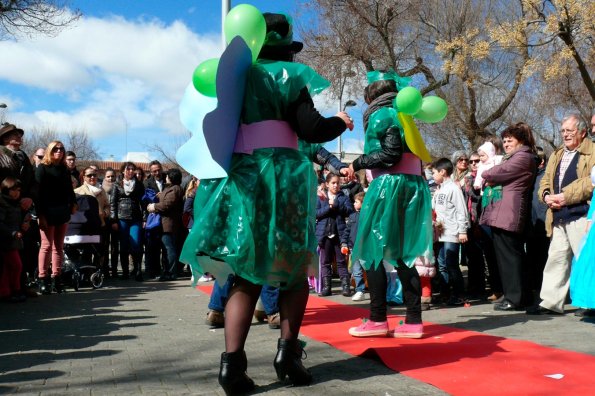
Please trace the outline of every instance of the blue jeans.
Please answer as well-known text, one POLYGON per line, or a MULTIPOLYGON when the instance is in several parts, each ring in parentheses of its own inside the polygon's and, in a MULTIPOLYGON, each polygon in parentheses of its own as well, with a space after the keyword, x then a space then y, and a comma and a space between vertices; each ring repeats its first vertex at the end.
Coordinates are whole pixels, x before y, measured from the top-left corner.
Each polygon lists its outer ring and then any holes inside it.
POLYGON ((355 281, 355 292, 364 292, 365 290, 365 282, 363 276, 363 269, 361 265, 360 260, 356 260, 352 262, 352 275, 355 281))
POLYGON ((178 260, 177 243, 177 239, 175 233, 163 233, 161 237, 161 241, 166 248, 167 256, 167 268, 164 268, 164 273, 170 274, 174 280, 177 276, 177 266, 178 260))
POLYGON ((452 286, 453 297, 462 297, 464 292, 464 280, 459 265, 459 252, 460 244, 451 242, 439 242, 439 247, 438 264, 443 283, 445 286, 447 292, 452 286))
MULTIPOLYGON (((219 286, 218 282, 215 282, 208 306, 209 309, 220 312, 224 312, 230 290, 234 282, 234 275, 229 275, 227 281, 221 286, 219 286)), ((267 285, 263 285, 260 296, 266 313, 268 316, 279 312, 278 303, 279 289, 267 285)))
POLYGON ((123 253, 127 254, 129 253, 134 257, 140 257, 142 254, 142 221, 126 220, 119 220, 120 251, 122 255, 123 253))
POLYGON ((278 303, 279 293, 279 289, 268 285, 264 285, 261 290, 260 297, 267 315, 272 315, 279 312, 278 303))
POLYGON ((231 287, 234 282, 234 275, 230 274, 226 282, 220 286, 218 281, 214 282, 213 288, 208 305, 208 309, 220 312, 224 312, 227 301, 231 287))

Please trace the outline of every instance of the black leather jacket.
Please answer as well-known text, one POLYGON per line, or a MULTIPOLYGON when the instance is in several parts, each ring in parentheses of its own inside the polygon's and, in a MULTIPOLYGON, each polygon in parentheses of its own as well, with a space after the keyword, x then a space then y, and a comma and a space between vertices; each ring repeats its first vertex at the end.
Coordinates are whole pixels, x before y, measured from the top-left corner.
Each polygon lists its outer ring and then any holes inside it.
POLYGON ((142 200, 145 190, 143 183, 137 181, 132 192, 128 195, 125 194, 122 182, 116 183, 113 186, 111 193, 110 205, 111 215, 110 217, 114 220, 123 220, 144 221, 144 207, 142 200))

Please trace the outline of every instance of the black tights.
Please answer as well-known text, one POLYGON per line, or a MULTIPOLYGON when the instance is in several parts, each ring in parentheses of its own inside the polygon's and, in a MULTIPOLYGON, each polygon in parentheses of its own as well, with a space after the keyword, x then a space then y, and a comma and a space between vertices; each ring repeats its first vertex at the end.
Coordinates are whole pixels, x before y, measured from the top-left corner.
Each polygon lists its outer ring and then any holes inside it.
MULTIPOLYGON (((419 275, 415 267, 409 267, 399 260, 397 270, 400 281, 402 285, 403 295, 403 301, 406 307, 406 316, 405 323, 410 324, 417 324, 422 323, 421 310, 421 284, 419 275)), ((387 320, 387 303, 386 299, 387 289, 387 275, 384 267, 381 262, 376 268, 372 268, 367 271, 368 284, 370 295, 370 320, 376 322, 383 322, 387 320)))
MULTIPOLYGON (((230 353, 244 350, 245 343, 250 327, 254 310, 262 287, 237 276, 229 296, 225 309, 225 344, 226 352, 230 353)), ((309 294, 308 284, 305 280, 298 288, 290 290, 280 290, 279 297, 279 308, 282 339, 293 340, 297 339, 302 322, 309 294)))

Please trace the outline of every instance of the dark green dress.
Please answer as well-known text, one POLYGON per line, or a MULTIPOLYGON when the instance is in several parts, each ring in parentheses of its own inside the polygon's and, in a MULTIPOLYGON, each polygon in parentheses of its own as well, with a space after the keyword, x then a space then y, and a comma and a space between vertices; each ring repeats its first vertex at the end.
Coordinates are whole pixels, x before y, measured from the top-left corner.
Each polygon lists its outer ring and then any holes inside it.
MULTIPOLYGON (((315 229, 316 178, 310 158, 300 150, 288 148, 263 148, 254 150, 253 154, 234 154, 227 178, 202 180, 196 194, 194 205, 194 225, 184 245, 180 260, 191 265, 194 276, 207 272, 214 274, 223 283, 229 274, 235 274, 256 284, 265 284, 286 289, 302 284, 308 275, 314 275, 318 268, 315 229)), ((321 92, 329 83, 304 64, 283 62, 260 61, 249 72, 243 108, 242 122, 248 124, 268 120, 284 120, 290 106, 297 98, 302 88, 307 87, 311 95, 321 92)))
MULTIPOLYGON (((402 259, 407 266, 412 267, 417 257, 423 256, 433 260, 432 241, 431 198, 427 182, 422 176, 406 174, 385 174, 374 179, 367 190, 361 210, 356 241, 353 249, 352 260, 359 260, 365 269, 375 268, 383 261, 395 267, 398 259, 402 259)), ((384 107, 371 114, 365 134, 364 154, 368 154, 382 149, 381 143, 390 127, 398 127, 403 145, 407 152, 403 129, 398 120, 396 109, 384 107)))

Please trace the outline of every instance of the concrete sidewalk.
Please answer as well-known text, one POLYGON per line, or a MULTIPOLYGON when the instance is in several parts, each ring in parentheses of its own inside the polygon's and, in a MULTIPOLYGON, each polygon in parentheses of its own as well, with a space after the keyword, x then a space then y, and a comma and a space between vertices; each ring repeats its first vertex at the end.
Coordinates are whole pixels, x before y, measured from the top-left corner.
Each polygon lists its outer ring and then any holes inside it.
MULTIPOLYGON (((188 279, 163 283, 152 281, 142 283, 115 280, 107 283, 107 287, 99 290, 84 289, 59 295, 42 296, 22 304, 0 304, 0 394, 62 395, 67 394, 112 395, 132 394, 153 395, 201 395, 224 394, 217 382, 220 353, 224 350, 223 329, 211 330, 204 324, 207 308, 208 296, 190 287, 188 279)), ((313 373, 314 383, 308 387, 293 388, 277 381, 272 365, 279 333, 264 324, 255 324, 251 329, 246 349, 249 361, 248 373, 259 386, 253 394, 298 395, 445 395, 443 391, 395 372, 376 361, 347 355, 326 344, 308 339, 307 358, 304 363, 313 373)), ((489 303, 463 308, 437 308, 424 312, 424 320, 499 336, 529 340, 542 344, 595 355, 595 343, 591 341, 594 325, 580 320, 571 313, 561 316, 529 317, 523 313, 495 313, 489 303)), ((338 302, 367 307, 368 301, 353 303, 350 298, 335 295, 330 298, 338 302)), ((390 313, 402 313, 404 308, 396 307, 390 313)))

